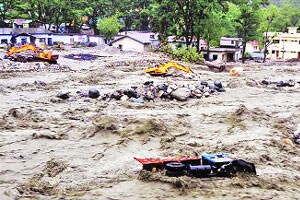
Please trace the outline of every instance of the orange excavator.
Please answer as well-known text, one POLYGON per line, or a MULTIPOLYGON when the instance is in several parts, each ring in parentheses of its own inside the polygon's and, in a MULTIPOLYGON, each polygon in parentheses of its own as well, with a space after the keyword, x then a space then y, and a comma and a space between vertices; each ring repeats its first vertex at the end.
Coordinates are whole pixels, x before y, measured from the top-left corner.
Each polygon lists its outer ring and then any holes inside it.
POLYGON ((169 71, 169 68, 173 67, 177 69, 181 70, 187 73, 193 73, 193 71, 188 66, 184 66, 176 62, 169 62, 165 64, 160 64, 154 67, 148 68, 145 72, 150 74, 151 75, 157 75, 155 76, 162 75, 167 75, 169 71))
POLYGON ((57 63, 58 55, 54 55, 50 52, 39 48, 32 44, 25 44, 19 47, 11 47, 7 53, 6 54, 7 58, 13 61, 23 62, 36 61, 45 61, 50 63, 53 64, 57 63))

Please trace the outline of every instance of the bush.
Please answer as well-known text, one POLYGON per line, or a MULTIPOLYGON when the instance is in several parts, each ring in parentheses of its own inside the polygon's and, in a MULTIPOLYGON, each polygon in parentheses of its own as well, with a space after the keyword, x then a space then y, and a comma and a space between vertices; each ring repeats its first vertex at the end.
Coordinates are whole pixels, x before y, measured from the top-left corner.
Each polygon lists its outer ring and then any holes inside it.
POLYGON ((181 61, 193 63, 194 62, 199 62, 203 61, 203 54, 200 54, 198 53, 196 48, 188 48, 188 49, 185 47, 178 48, 177 50, 171 49, 173 48, 169 45, 165 45, 167 46, 162 46, 160 49, 160 51, 166 54, 167 54, 173 58, 171 59, 179 60, 181 61))
POLYGON ((203 55, 198 53, 196 49, 197 48, 187 48, 183 47, 178 49, 173 52, 173 59, 175 59, 186 62, 196 62, 203 61, 203 55))
POLYGON ((160 51, 164 53, 172 56, 173 55, 173 51, 174 51, 170 45, 168 44, 166 45, 161 47, 160 50, 160 51))

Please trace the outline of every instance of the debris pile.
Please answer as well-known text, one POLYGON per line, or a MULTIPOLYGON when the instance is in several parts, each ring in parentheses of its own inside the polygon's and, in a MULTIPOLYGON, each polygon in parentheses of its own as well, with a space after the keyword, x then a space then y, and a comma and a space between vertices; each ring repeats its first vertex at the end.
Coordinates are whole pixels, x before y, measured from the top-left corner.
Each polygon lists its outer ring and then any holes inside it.
MULTIPOLYGON (((109 100, 113 99, 116 100, 127 101, 135 103, 143 103, 146 101, 153 101, 157 99, 173 100, 182 101, 186 101, 191 98, 198 98, 207 97, 218 94, 218 92, 224 92, 226 91, 220 81, 216 81, 212 84, 205 81, 203 81, 195 85, 185 85, 171 84, 167 83, 155 85, 153 81, 147 81, 141 87, 134 86, 124 89, 118 89, 113 92, 104 94, 101 96, 99 91, 96 89, 90 89, 88 92, 84 91, 77 91, 76 94, 80 97, 88 97, 94 99, 100 98, 103 100, 109 100)), ((59 92, 55 97, 65 100, 70 98, 70 92, 59 92)))
POLYGON ((186 175, 193 177, 229 177, 237 175, 237 173, 246 173, 256 175, 256 168, 254 164, 243 160, 239 159, 234 160, 229 157, 227 153, 219 153, 217 154, 202 154, 201 158, 197 157, 172 158, 162 159, 154 159, 148 158, 144 159, 140 158, 133 158, 143 165, 143 169, 149 171, 154 172, 160 172, 165 175, 171 177, 178 177, 186 175))
POLYGON ((58 64, 51 64, 41 62, 31 63, 27 63, 15 62, 6 60, 6 61, 1 63, 0 66, 0 73, 20 72, 41 72, 39 71, 48 72, 66 72, 71 70, 69 66, 58 64))
POLYGON ((98 57, 97 55, 85 54, 71 54, 64 56, 66 58, 75 60, 84 61, 93 61, 97 59, 98 57))
POLYGON ((219 81, 214 81, 213 85, 205 81, 200 82, 199 84, 193 85, 186 85, 181 86, 177 84, 171 84, 167 83, 161 84, 155 86, 153 81, 146 81, 143 86, 139 87, 135 86, 124 90, 116 90, 111 94, 105 95, 112 99, 119 100, 142 103, 145 101, 153 101, 158 98, 164 99, 168 99, 172 100, 174 99, 178 101, 186 101, 190 98, 197 98, 208 97, 215 94, 219 92, 225 92, 222 83, 219 81))

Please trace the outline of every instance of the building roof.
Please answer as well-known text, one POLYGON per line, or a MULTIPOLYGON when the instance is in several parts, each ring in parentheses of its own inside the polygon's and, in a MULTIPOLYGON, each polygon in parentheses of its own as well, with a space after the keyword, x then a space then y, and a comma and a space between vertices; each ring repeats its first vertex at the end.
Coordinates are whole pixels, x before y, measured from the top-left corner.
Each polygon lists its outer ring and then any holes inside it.
POLYGON ((251 44, 251 45, 255 46, 259 45, 259 42, 255 40, 251 40, 253 41, 248 41, 247 44, 251 44))
POLYGON ((150 40, 149 42, 144 41, 146 42, 144 42, 139 40, 131 37, 129 36, 123 36, 119 37, 113 41, 111 42, 114 43, 121 40, 125 38, 129 38, 139 43, 144 44, 151 44, 150 40))
POLYGON ((32 22, 32 20, 22 19, 16 19, 15 18, 14 23, 18 25, 28 24, 32 22))
POLYGON ((221 40, 225 40, 234 41, 242 41, 242 38, 237 38, 225 37, 221 37, 221 40))
POLYGON ((118 35, 124 36, 128 36, 133 39, 141 43, 146 44, 151 43, 153 41, 157 41, 158 39, 158 38, 157 34, 153 33, 154 32, 142 31, 125 31, 127 32, 123 32, 118 35))

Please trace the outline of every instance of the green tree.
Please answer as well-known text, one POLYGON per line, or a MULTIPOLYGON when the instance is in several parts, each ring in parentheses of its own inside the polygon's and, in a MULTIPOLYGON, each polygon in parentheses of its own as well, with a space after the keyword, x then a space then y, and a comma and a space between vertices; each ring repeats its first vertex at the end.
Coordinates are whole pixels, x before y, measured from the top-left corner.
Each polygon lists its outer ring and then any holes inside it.
POLYGON ((115 15, 111 17, 104 18, 98 22, 98 28, 101 34, 105 37, 107 41, 109 41, 119 32, 120 28, 124 27, 120 24, 120 23, 117 15, 115 15))
POLYGON ((243 48, 242 57, 242 62, 244 63, 246 58, 245 55, 246 45, 248 41, 258 39, 260 35, 258 31, 259 27, 260 19, 260 10, 261 6, 267 4, 267 1, 259 0, 239 0, 238 2, 240 13, 240 14, 236 20, 236 29, 239 37, 243 38, 242 44, 243 48))
MULTIPOLYGON (((274 24, 274 20, 279 16, 279 9, 274 5, 270 5, 269 7, 261 9, 261 15, 260 32, 262 36, 263 34, 263 45, 264 55, 263 62, 267 61, 266 60, 266 57, 268 52, 268 48, 271 44, 273 40, 272 39, 268 34, 271 29, 272 31, 272 25, 274 24)), ((272 37, 274 37, 273 35, 272 37)))

